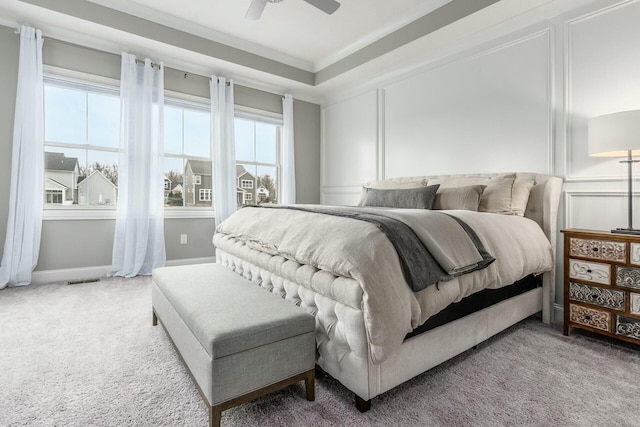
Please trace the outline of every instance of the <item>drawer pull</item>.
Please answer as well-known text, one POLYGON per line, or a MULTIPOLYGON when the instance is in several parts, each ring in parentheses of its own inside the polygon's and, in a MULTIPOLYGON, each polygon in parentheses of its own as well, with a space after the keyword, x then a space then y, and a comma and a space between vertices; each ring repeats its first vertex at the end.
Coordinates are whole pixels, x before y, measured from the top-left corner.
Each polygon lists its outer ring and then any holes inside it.
POLYGON ((587 269, 587 273, 592 273, 593 271, 591 269, 587 269))
POLYGON ((593 252, 597 252, 599 249, 596 247, 594 247, 592 248, 593 252))
POLYGON ((585 320, 590 321, 592 319, 590 315, 585 315, 584 318, 585 320))

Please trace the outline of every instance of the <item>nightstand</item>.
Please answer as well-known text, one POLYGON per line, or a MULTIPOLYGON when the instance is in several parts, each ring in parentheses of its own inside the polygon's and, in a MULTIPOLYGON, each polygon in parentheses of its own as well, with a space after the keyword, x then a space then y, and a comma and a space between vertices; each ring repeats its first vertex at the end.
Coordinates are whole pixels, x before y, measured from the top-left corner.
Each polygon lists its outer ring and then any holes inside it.
POLYGON ((610 233, 612 232, 575 229, 561 230, 564 235, 564 334, 568 336, 572 326, 640 345, 640 236, 610 233))

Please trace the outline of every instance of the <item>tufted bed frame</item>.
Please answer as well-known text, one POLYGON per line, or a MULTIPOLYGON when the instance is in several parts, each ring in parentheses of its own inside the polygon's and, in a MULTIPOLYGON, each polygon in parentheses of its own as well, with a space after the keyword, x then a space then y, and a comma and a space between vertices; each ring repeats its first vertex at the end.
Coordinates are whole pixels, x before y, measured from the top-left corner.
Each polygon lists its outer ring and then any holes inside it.
MULTIPOLYGON (((363 291, 354 279, 335 276, 331 273, 247 247, 237 240, 230 252, 217 248, 215 261, 274 293, 299 305, 316 316, 317 364, 355 394, 357 408, 363 412, 369 409, 372 398, 463 352, 529 316, 542 311, 542 322, 552 322, 555 287, 554 269, 543 274, 542 286, 405 340, 395 353, 379 364, 373 362, 368 352, 367 336, 361 306, 363 291)), ((534 180, 535 184, 531 190, 525 216, 538 223, 551 243, 555 255, 557 227, 557 211, 562 183, 561 179, 553 176, 533 173, 518 173, 517 178, 534 180)), ((471 177, 486 178, 500 174, 476 174, 472 175, 442 175, 419 177, 427 179, 451 177, 471 177)), ((416 180, 416 177, 393 179, 389 181, 416 180)))

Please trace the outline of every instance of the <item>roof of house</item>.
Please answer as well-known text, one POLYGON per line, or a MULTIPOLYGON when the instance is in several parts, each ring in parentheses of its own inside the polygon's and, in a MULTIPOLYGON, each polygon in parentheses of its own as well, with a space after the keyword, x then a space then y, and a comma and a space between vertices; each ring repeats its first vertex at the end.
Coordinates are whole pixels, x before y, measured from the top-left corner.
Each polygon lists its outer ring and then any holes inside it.
POLYGON ((248 175, 252 178, 250 179, 255 179, 255 177, 247 171, 246 170, 243 165, 236 165, 236 175, 237 179, 241 178, 244 175, 248 175))
POLYGON ((68 171, 74 171, 78 165, 78 159, 74 157, 66 157, 64 153, 45 152, 45 169, 49 170, 68 171))
POLYGON ((65 189, 68 189, 69 187, 55 180, 50 178, 46 178, 46 180, 55 184, 65 189))
POLYGON ((90 179, 94 180, 97 173, 98 177, 112 185, 112 186, 116 188, 118 187, 101 172, 102 171, 94 170, 90 175, 86 176, 80 176, 78 179, 78 185, 86 185, 89 181, 90 179))
POLYGON ((197 175, 211 175, 211 161, 199 160, 193 160, 189 159, 187 162, 190 166, 193 173, 197 175))

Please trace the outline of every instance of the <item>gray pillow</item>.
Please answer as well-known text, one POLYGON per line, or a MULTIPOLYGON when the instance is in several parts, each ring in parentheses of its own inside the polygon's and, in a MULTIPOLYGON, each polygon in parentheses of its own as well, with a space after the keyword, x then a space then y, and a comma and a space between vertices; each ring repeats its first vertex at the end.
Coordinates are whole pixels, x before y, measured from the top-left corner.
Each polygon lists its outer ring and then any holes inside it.
POLYGON ((406 208, 413 209, 431 209, 434 203, 436 193, 440 185, 432 185, 426 187, 406 189, 383 189, 367 188, 363 200, 362 206, 379 207, 406 208))

